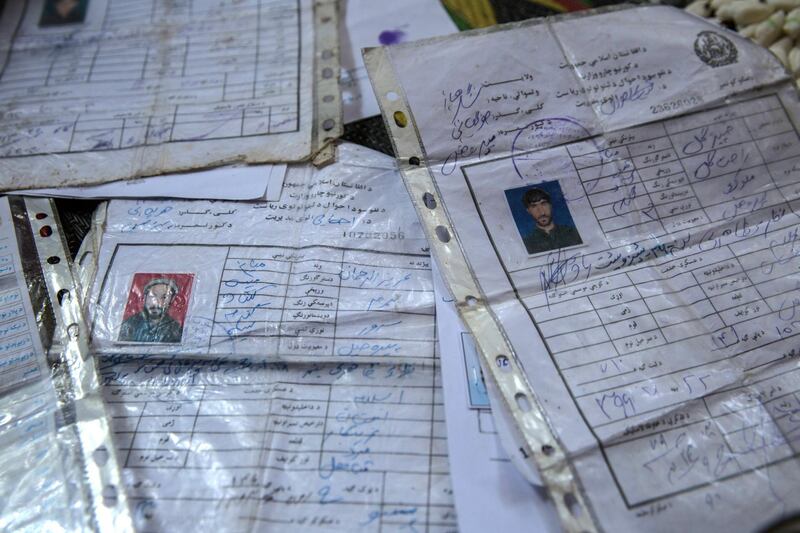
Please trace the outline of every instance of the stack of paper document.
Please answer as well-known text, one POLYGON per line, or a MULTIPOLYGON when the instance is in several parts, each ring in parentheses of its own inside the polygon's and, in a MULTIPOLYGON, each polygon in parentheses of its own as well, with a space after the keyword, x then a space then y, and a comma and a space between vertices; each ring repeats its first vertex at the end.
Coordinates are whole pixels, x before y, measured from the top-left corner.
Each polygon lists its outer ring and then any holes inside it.
MULTIPOLYGON (((450 485, 435 327, 433 286, 428 246, 392 159, 357 146, 333 144, 342 127, 336 2, 293 0, 146 2, 32 0, 5 6, 0 17, 0 189, 30 196, 115 199, 96 213, 97 226, 78 255, 73 274, 63 248, 57 256, 19 246, 23 269, 7 256, 8 272, 17 276, 0 308, 0 337, 4 341, 2 397, 7 412, 0 422, 4 461, 0 474, 1 524, 9 531, 48 524, 67 529, 162 531, 201 528, 228 531, 279 530, 455 530, 456 520, 450 485), (58 332, 89 347, 76 355, 98 364, 80 375, 88 397, 75 407, 60 398, 76 393, 61 383, 61 357, 47 356, 53 332, 41 325, 42 344, 27 330, 50 310, 24 304, 25 278, 34 292, 53 288, 53 306, 72 299, 71 283, 82 280, 88 321, 59 323, 58 332), (61 263, 68 277, 40 287, 21 274, 61 263), (102 393, 106 406, 89 403, 102 393), (64 476, 52 468, 65 461, 64 476), (88 487, 68 482, 69 473, 88 487)), ((384 32, 398 42, 455 29, 439 5, 416 5, 438 16, 419 28, 394 17, 378 32, 375 6, 353 4, 342 35, 372 45, 384 32)), ((19 214, 38 243, 61 243, 57 220, 35 208, 49 203, 27 199, 19 214)), ((357 51, 349 53, 348 71, 355 72, 357 51)), ((12 229, 10 215, 0 213, 6 233, 12 229)), ((357 117, 378 113, 375 102, 357 117)), ((359 83, 369 87, 362 64, 359 83)))
POLYGON ((584 531, 761 530, 800 510, 795 481, 800 475, 800 384, 795 310, 799 304, 800 101, 790 75, 768 51, 700 18, 663 6, 617 8, 454 35, 455 28, 438 1, 415 0, 390 6, 375 2, 322 0, 29 0, 3 6, 0 22, 0 190, 17 195, 0 203, 0 400, 0 522, 2 529, 290 531, 584 531), (64 249, 61 226, 49 197, 103 199, 74 261, 64 249), (338 140, 344 124, 381 112, 397 158, 338 140))

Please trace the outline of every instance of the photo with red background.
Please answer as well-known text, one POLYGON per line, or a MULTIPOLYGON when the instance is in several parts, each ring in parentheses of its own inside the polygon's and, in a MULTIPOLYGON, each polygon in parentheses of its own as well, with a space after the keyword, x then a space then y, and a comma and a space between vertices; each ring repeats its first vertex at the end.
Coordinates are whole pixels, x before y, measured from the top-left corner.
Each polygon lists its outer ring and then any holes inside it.
POLYGON ((183 327, 188 307, 189 300, 191 293, 194 274, 158 273, 136 273, 134 276, 123 316, 123 321, 132 316, 142 311, 144 307, 144 288, 151 280, 160 278, 172 280, 177 286, 178 290, 172 301, 167 313, 183 327))

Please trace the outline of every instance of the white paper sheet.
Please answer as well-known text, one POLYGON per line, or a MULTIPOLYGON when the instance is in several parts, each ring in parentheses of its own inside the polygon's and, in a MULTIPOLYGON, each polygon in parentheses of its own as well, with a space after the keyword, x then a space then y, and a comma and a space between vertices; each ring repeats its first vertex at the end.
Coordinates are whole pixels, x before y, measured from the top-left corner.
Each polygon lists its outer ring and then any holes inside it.
POLYGON ((445 405, 445 419, 449 434, 459 436, 448 440, 449 458, 459 529, 462 533, 480 533, 491 530, 553 532, 560 531, 559 520, 545 490, 529 483, 514 466, 501 445, 491 410, 489 393, 480 368, 472 336, 461 323, 453 303, 434 267, 434 284, 436 296, 437 330, 439 342, 445 405))
MULTIPOLYGON (((477 302, 488 302, 487 320, 504 336, 558 439, 570 457, 574 482, 597 529, 609 531, 756 530, 800 508, 797 492, 800 379, 796 354, 798 171, 798 96, 779 63, 765 50, 690 15, 665 7, 652 6, 557 21, 384 50, 401 86, 393 88, 396 103, 382 98, 383 111, 396 137, 409 148, 397 154, 404 161, 424 153, 435 187, 411 167, 407 176, 414 190, 436 192, 435 203, 419 204, 422 217, 443 206, 447 214, 447 237, 435 249, 446 266, 462 251, 468 262, 460 274, 475 279, 477 302), (404 106, 415 129, 401 129, 394 106, 404 106), (414 134, 422 141, 412 152, 414 134)), ((505 341, 483 348, 490 354, 504 354, 505 341)), ((513 396, 506 401, 523 413, 527 408, 513 396)), ((448 279, 456 289, 468 279, 448 279)), ((565 495, 563 520, 571 520, 565 495)), ((500 366, 505 355, 492 355, 492 362, 500 366)))
POLYGON ((390 157, 352 145, 341 145, 337 163, 320 170, 290 167, 280 202, 247 205, 219 202, 111 202, 99 256, 100 273, 91 302, 94 327, 93 344, 99 352, 106 400, 114 415, 114 427, 136 526, 145 531, 184 528, 189 515, 197 529, 236 531, 308 530, 331 531, 456 531, 456 518, 452 501, 438 364, 434 349, 435 333, 432 282, 427 243, 390 157), (129 293, 141 273, 173 280, 179 293, 166 312, 185 323, 179 348, 171 350, 168 343, 118 341, 129 293), (204 328, 205 342, 196 344, 197 328, 204 328), (182 318, 176 310, 180 296, 186 313, 182 318), (212 326, 201 317, 214 317, 212 326), (222 330, 221 338, 207 336, 222 330), (224 295, 238 292, 230 301, 224 295))
POLYGON ((113 415, 113 425, 135 523, 140 531, 186 530, 189 515, 192 529, 226 531, 407 531, 454 532, 456 524, 448 471, 447 448, 438 371, 433 360, 399 365, 330 364, 309 366, 261 363, 245 359, 233 364, 112 357, 101 361, 106 401, 113 415))
POLYGON ((179 174, 158 176, 85 187, 69 187, 50 189, 34 189, 19 191, 20 195, 75 198, 171 198, 227 200, 255 200, 259 199, 274 201, 279 199, 286 171, 286 165, 256 165, 258 166, 225 167, 202 171, 179 174))
POLYGON ((412 208, 397 208, 408 197, 389 157, 353 145, 341 145, 338 163, 319 170, 304 166, 289 169, 280 202, 245 204, 238 203, 161 201, 111 202, 98 260, 99 270, 92 297, 94 347, 104 352, 123 353, 248 354, 270 359, 295 356, 313 359, 431 359, 434 350, 433 293, 427 244, 412 208), (141 317, 144 286, 155 278, 171 278, 178 293, 169 311, 176 320, 169 335, 149 337, 133 336, 128 327, 141 317))
POLYGON ((0 50, 0 112, 4 118, 0 131, 0 189, 17 189, 89 184, 239 162, 296 161, 312 156, 314 40, 313 7, 310 0, 192 0, 176 2, 153 0, 142 2, 29 0, 7 3, 0 26, 11 29, 13 40, 0 50))
POLYGON ((379 2, 367 0, 346 0, 339 3, 342 14, 340 20, 340 42, 342 71, 340 83, 342 95, 344 122, 347 123, 380 114, 380 110, 371 88, 361 53, 361 48, 407 42, 419 39, 457 32, 457 28, 438 0, 413 0, 401 2, 379 2))

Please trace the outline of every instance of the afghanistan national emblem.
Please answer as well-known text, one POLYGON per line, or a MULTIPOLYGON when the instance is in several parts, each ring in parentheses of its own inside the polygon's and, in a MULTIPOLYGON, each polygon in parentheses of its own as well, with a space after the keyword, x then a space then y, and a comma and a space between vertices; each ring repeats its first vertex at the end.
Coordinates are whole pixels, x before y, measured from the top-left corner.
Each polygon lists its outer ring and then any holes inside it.
POLYGON ((703 31, 698 34, 694 43, 694 50, 696 54, 703 62, 712 67, 718 67, 736 63, 738 58, 738 50, 731 40, 724 36, 716 32, 710 31, 703 31))

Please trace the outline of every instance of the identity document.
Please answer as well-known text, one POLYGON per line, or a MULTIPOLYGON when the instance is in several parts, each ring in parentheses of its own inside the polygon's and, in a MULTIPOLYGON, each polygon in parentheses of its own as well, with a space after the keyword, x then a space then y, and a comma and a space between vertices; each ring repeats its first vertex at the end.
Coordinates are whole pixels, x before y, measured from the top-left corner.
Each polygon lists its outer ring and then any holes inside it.
POLYGON ((799 508, 800 442, 800 259, 800 153, 798 96, 790 77, 768 51, 708 22, 669 7, 647 6, 527 23, 365 52, 367 65, 408 186, 463 319, 475 335, 486 374, 503 394, 502 408, 513 413, 521 446, 511 452, 536 463, 568 530, 646 531, 760 529, 799 508))
POLYGON ((309 160, 339 133, 341 125, 337 80, 338 64, 335 7, 331 2, 304 0, 200 0, 122 2, 109 0, 29 0, 6 3, 0 17, 0 190, 86 184, 229 164, 309 160))
POLYGON ((456 526, 449 470, 442 389, 436 349, 433 284, 427 242, 391 158, 356 145, 338 145, 337 162, 321 169, 290 165, 280 201, 255 203, 164 200, 111 201, 96 258, 98 272, 90 300, 95 350, 135 526, 142 531, 179 531, 190 514, 199 531, 287 531, 452 532, 456 526))

